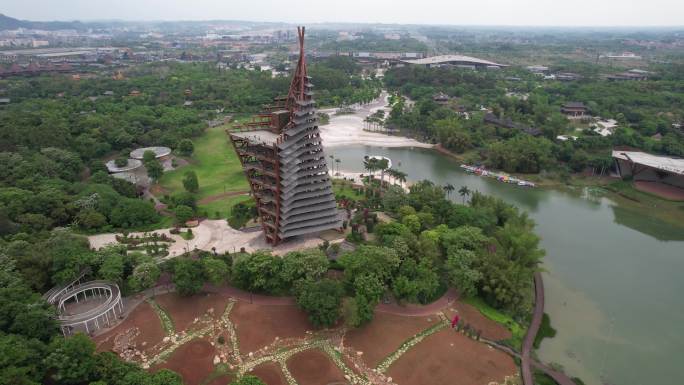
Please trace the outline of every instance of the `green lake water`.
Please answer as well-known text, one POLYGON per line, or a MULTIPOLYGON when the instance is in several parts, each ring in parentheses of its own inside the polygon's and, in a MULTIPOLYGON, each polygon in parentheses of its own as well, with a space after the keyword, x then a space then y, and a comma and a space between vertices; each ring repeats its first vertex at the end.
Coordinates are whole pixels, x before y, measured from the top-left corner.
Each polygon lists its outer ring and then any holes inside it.
MULTIPOLYGON (((458 162, 431 150, 404 148, 385 148, 361 146, 328 147, 327 153, 341 159, 340 170, 363 173, 363 155, 382 155, 391 158, 394 167, 407 173, 409 181, 428 179, 438 184, 450 183, 458 189, 462 186, 502 198, 528 212, 537 224, 536 230, 547 253, 544 261, 546 297, 545 309, 558 333, 554 339, 545 339, 537 353, 542 361, 560 363, 569 375, 579 377, 588 385, 669 385, 678 383, 683 365, 682 350, 684 346, 684 225, 679 228, 620 207, 606 197, 588 193, 584 190, 568 191, 523 188, 468 174, 460 170, 458 162)), ((455 191, 451 198, 460 202, 461 198, 455 191)))

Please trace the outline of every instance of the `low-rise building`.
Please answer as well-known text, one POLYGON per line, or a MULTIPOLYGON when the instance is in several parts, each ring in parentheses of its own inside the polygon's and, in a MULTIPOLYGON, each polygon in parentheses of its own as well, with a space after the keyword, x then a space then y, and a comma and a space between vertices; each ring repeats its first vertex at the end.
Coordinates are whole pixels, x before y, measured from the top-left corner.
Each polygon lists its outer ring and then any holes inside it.
POLYGON ((561 107, 561 112, 571 118, 580 118, 584 117, 588 115, 588 108, 581 102, 568 102, 561 107))

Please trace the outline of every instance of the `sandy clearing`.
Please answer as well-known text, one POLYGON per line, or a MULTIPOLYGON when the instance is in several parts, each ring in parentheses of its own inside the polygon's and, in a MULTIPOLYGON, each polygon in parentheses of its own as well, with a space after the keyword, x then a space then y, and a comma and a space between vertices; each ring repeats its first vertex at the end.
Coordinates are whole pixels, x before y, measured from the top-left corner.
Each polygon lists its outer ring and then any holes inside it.
POLYGON ((352 114, 334 115, 334 110, 323 110, 331 115, 329 124, 320 127, 321 136, 325 147, 331 147, 357 144, 384 147, 414 147, 431 148, 435 145, 420 142, 414 139, 398 136, 392 136, 374 132, 368 132, 363 130, 363 120, 370 115, 379 109, 389 110, 388 101, 388 95, 384 90, 379 98, 367 105, 357 107, 356 112, 352 114))
MULTIPOLYGON (((190 250, 196 249, 208 251, 214 250, 218 253, 239 251, 243 246, 247 252, 253 252, 259 250, 270 250, 276 255, 282 255, 291 251, 315 247, 324 241, 318 234, 298 237, 274 247, 266 243, 263 233, 260 229, 256 231, 242 231, 231 228, 226 220, 203 220, 197 227, 193 228, 194 239, 186 241, 179 235, 170 234, 170 229, 156 230, 148 233, 165 234, 176 241, 169 246, 169 254, 166 259, 181 255, 190 250)), ((99 249, 110 244, 116 244, 116 234, 112 233, 94 235, 88 237, 92 249, 99 249)), ((135 236, 143 236, 142 231, 129 234, 135 236)), ((341 239, 332 242, 341 242, 341 239)))

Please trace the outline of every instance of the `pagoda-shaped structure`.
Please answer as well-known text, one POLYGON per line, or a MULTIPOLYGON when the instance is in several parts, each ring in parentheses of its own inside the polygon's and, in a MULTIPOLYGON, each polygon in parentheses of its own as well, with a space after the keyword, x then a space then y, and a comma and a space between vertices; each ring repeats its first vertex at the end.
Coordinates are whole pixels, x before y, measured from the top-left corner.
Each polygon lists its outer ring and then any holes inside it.
POLYGON ((321 140, 311 82, 307 72, 304 50, 304 27, 298 27, 299 47, 299 58, 287 97, 274 98, 274 104, 248 122, 234 128, 229 134, 249 183, 258 211, 259 218, 267 241, 274 245, 292 237, 341 227, 341 220, 338 212, 321 140))

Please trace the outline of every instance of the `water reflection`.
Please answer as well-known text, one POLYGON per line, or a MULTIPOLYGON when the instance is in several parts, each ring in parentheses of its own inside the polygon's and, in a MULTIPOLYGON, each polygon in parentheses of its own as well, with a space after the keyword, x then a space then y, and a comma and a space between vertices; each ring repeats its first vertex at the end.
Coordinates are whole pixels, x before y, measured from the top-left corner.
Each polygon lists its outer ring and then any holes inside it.
POLYGON ((684 229, 673 226, 657 218, 646 216, 642 213, 623 206, 615 205, 610 205, 614 215, 615 223, 628 227, 639 232, 650 236, 660 241, 684 241, 684 229))
MULTIPOLYGON (((457 189, 463 186, 502 198, 530 212, 547 253, 545 260, 547 299, 546 307, 553 324, 558 330, 556 338, 544 341, 539 353, 542 360, 561 363, 572 375, 581 376, 587 385, 597 385, 603 382, 630 385, 670 385, 681 370, 680 357, 684 339, 681 327, 684 322, 684 283, 680 276, 684 270, 684 230, 653 218, 626 205, 606 198, 603 190, 579 188, 558 190, 526 189, 461 172, 457 161, 430 150, 382 148, 362 146, 328 148, 329 154, 341 159, 340 170, 363 172, 363 155, 380 155, 390 157, 397 168, 407 173, 409 181, 428 179, 438 184, 452 183, 457 189)), ((451 194, 454 200, 460 201, 458 194, 451 194)))

